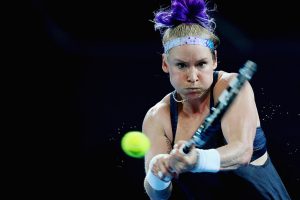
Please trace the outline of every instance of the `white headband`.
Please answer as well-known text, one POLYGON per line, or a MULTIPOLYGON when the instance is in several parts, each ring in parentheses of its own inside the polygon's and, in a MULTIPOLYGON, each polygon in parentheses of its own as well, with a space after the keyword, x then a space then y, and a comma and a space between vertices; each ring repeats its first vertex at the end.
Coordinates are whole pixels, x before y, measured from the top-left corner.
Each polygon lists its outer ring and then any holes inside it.
POLYGON ((164 52, 167 53, 168 53, 169 50, 174 47, 183 45, 188 44, 192 44, 197 45, 199 44, 209 48, 212 50, 214 50, 214 44, 212 40, 208 39, 204 39, 199 37, 192 36, 188 36, 186 37, 182 37, 174 39, 173 39, 169 41, 164 44, 164 52))

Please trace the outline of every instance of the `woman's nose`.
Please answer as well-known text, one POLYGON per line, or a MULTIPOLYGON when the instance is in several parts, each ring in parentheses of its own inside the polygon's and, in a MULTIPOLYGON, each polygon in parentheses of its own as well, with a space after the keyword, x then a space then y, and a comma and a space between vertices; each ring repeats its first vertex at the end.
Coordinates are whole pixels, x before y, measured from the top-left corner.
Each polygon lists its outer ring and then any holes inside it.
POLYGON ((196 68, 195 67, 191 67, 188 71, 188 82, 193 82, 191 83, 196 82, 198 81, 198 72, 196 68))

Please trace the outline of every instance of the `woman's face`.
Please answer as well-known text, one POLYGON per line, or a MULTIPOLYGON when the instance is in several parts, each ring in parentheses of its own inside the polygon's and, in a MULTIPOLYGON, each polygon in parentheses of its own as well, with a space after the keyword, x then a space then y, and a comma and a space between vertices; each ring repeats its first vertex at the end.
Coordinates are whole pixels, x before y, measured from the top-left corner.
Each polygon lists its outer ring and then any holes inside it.
POLYGON ((215 60, 209 48, 201 45, 181 45, 183 46, 178 46, 171 49, 168 54, 163 54, 163 63, 162 67, 165 73, 169 73, 170 81, 172 85, 181 96, 183 98, 188 98, 188 99, 197 97, 202 96, 203 93, 209 89, 212 83, 213 79, 213 70, 217 67, 217 63, 216 56, 215 60))

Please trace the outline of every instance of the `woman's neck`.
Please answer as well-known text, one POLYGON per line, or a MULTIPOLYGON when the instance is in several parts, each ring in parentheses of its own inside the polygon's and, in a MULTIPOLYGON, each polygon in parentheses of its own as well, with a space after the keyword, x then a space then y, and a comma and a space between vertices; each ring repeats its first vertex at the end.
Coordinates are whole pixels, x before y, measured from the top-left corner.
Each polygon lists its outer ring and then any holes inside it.
POLYGON ((211 110, 209 109, 210 105, 210 93, 208 89, 201 97, 193 99, 188 100, 181 103, 182 110, 185 114, 190 115, 199 114, 206 112, 207 110, 211 110))

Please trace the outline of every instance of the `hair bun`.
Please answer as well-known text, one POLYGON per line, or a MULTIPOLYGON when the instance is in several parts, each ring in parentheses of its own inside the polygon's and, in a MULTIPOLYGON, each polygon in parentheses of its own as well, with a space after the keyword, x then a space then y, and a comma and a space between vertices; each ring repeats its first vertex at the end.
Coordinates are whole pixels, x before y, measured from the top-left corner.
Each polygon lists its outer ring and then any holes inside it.
POLYGON ((206 0, 171 0, 171 7, 170 7, 166 9, 162 9, 155 13, 155 17, 154 19, 155 25, 155 29, 161 30, 162 31, 168 28, 178 25, 182 23, 197 23, 211 31, 214 31, 215 26, 214 19, 210 18, 210 16, 206 13, 208 12, 207 5, 205 1, 206 0))

